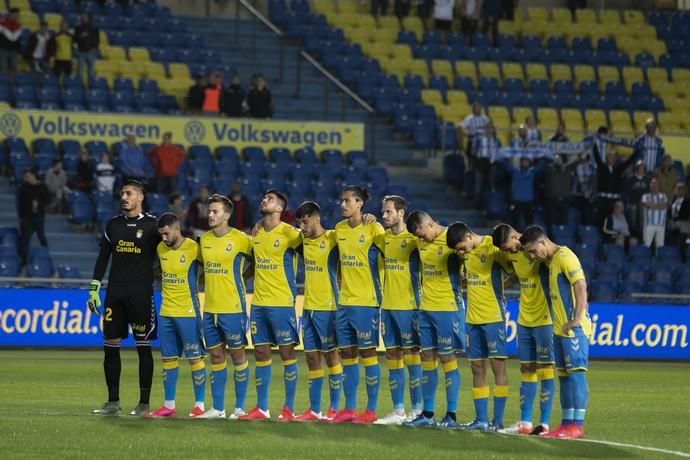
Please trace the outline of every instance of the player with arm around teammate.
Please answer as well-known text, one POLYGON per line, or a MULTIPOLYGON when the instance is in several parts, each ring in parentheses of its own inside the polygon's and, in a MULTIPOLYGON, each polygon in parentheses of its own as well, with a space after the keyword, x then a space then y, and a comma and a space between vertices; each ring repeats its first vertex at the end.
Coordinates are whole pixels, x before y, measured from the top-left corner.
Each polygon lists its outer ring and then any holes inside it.
POLYGON ((195 404, 189 416, 194 418, 204 414, 204 404, 206 381, 206 370, 204 360, 204 349, 201 328, 201 315, 197 289, 198 267, 198 247, 196 242, 182 236, 179 218, 173 213, 165 213, 158 219, 158 230, 162 240, 159 244, 157 250, 162 276, 162 302, 159 322, 161 354, 163 363, 164 405, 146 416, 154 418, 162 418, 173 417, 177 415, 175 399, 179 369, 178 358, 186 358, 190 363, 195 400, 195 404))

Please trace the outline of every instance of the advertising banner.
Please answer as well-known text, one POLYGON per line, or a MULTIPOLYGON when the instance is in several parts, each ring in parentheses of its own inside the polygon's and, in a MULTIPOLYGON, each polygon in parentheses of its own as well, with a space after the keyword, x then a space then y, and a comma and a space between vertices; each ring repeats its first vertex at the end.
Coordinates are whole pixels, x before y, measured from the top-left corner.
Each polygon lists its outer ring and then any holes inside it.
MULTIPOLYGON (((76 289, 0 289, 0 346, 11 347, 85 347, 100 346, 102 342, 99 316, 93 315, 85 307, 88 291, 76 289)), ((690 360, 688 329, 690 322, 690 306, 639 305, 633 304, 590 304, 590 316, 593 322, 593 333, 590 339, 590 357, 597 358, 690 360)), ((511 356, 516 355, 517 313, 517 302, 508 302, 507 329, 508 351, 511 356)), ((301 313, 302 297, 298 296, 297 313, 301 313)), ((160 305, 160 293, 155 294, 156 305, 160 305)), ((126 343, 133 344, 130 338, 126 343)))

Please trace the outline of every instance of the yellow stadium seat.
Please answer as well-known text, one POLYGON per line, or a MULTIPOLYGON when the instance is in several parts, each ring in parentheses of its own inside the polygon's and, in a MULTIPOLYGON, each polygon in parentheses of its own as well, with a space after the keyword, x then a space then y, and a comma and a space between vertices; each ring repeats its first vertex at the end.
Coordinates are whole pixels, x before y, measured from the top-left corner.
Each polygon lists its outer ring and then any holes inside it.
POLYGON ((656 40, 657 36, 656 30, 653 26, 649 25, 641 25, 628 26, 629 34, 640 39, 647 40, 656 40))
POLYGON ((542 107, 537 109, 537 119, 540 124, 545 120, 550 119, 554 119, 558 120, 559 118, 557 110, 553 108, 547 107, 542 107))
POLYGON ((660 129, 665 133, 680 133, 686 131, 683 127, 684 119, 681 113, 671 112, 660 112, 658 115, 658 121, 660 129))
POLYGON ((60 30, 60 26, 63 19, 61 14, 55 13, 45 13, 43 19, 48 24, 48 28, 56 32, 60 30))
POLYGON ((31 6, 29 2, 29 0, 9 0, 8 3, 8 8, 15 8, 19 9, 22 13, 25 11, 31 11, 31 6))
POLYGON ((534 113, 532 109, 528 107, 513 107, 512 112, 512 118, 514 123, 519 124, 524 123, 525 119, 529 116, 534 116, 534 113))
POLYGON ((439 104, 443 104, 443 99, 441 94, 439 90, 426 88, 421 90, 421 99, 424 104, 432 105, 439 104))
POLYGON ((391 52, 392 57, 399 59, 407 60, 408 61, 413 59, 412 49, 408 45, 400 44, 396 44, 391 47, 392 54, 391 52))
POLYGON ((517 23, 510 21, 504 20, 500 20, 498 29, 500 34, 507 35, 517 35, 520 31, 517 23))
POLYGON ((530 21, 548 21, 549 17, 547 8, 531 7, 527 7, 528 17, 530 21))
POLYGON ((593 24, 597 22, 595 11, 592 9, 577 9, 576 12, 576 22, 580 24, 586 25, 593 24))
POLYGON ((599 18, 602 24, 612 25, 619 24, 621 20, 620 13, 618 10, 612 10, 608 9, 600 11, 599 18))
POLYGON ((561 80, 572 80, 572 71, 569 65, 565 64, 552 64, 550 67, 551 79, 552 81, 561 80))
MULTIPOLYGON (((669 110, 674 112, 683 111, 687 111, 690 107, 690 100, 686 98, 682 98, 675 95, 671 95, 663 97, 664 106, 669 110)), ((683 123, 687 126, 687 124, 683 123)))
POLYGON ((498 138, 503 146, 507 146, 510 144, 511 134, 510 130, 507 128, 505 128, 500 130, 496 133, 498 138))
POLYGON ((478 79, 476 68, 474 63, 469 61, 455 61, 455 74, 459 76, 463 76, 472 78, 473 83, 476 87, 478 79))
POLYGON ((690 79, 690 71, 689 69, 679 68, 673 68, 671 74, 672 79, 674 82, 678 82, 687 81, 690 79))
POLYGON ((667 54, 668 51, 665 42, 661 40, 646 40, 642 42, 642 50, 643 50, 651 54, 654 58, 657 63, 663 54, 667 54))
POLYGON ((331 14, 335 13, 334 2, 327 0, 316 0, 311 2, 312 7, 315 12, 326 15, 327 16, 331 14))
POLYGON ((368 14, 359 14, 354 16, 356 22, 353 25, 354 27, 368 29, 373 29, 377 28, 377 25, 375 19, 372 15, 368 14))
POLYGON ((111 60, 123 61, 127 60, 125 51, 122 47, 102 46, 101 45, 100 50, 104 58, 111 60))
POLYGON ((623 13, 623 17, 626 24, 641 25, 645 23, 645 18, 643 13, 639 10, 625 10, 623 13))
POLYGON ((469 106, 468 98, 465 92, 460 90, 449 90, 446 95, 446 98, 449 105, 458 106, 469 106))
POLYGON ((615 135, 628 134, 634 132, 631 122, 630 116, 627 111, 613 110, 609 112, 609 119, 611 128, 615 135))
POLYGON ((542 36, 549 27, 549 22, 545 19, 541 20, 531 20, 527 21, 522 24, 522 32, 523 36, 528 35, 533 35, 542 36))
POLYGON ((22 26, 29 30, 33 32, 38 30, 40 25, 40 20, 38 16, 29 9, 22 9, 20 12, 20 18, 19 20, 22 26))
POLYGON ((586 30, 587 35, 591 38, 592 42, 595 47, 599 40, 603 38, 610 38, 612 35, 609 29, 604 26, 597 24, 593 24, 588 26, 586 30))
POLYGON ((675 84, 667 80, 663 80, 659 79, 659 80, 649 80, 650 87, 652 92, 655 96, 660 97, 665 94, 675 94, 675 84))
POLYGON ((648 119, 655 119, 653 112, 637 112, 637 111, 633 113, 633 124, 636 132, 642 132, 646 123, 648 119))
POLYGON ((627 66, 623 68, 622 74, 624 83, 627 91, 630 95, 633 83, 644 82, 644 76, 641 68, 633 66, 627 66))
POLYGON ((139 47, 130 47, 128 51, 130 61, 140 63, 147 62, 151 61, 148 49, 139 47))
POLYGON ((524 73, 522 65, 518 63, 510 62, 504 62, 502 66, 503 79, 515 79, 524 80, 524 73))
POLYGON ((168 66, 168 73, 171 79, 176 79, 185 78, 190 79, 191 75, 187 64, 181 63, 170 63, 168 66))
POLYGON ((389 29, 394 30, 398 32, 400 28, 400 22, 396 16, 380 16, 378 19, 378 28, 383 29, 389 29))
POLYGON ((336 1, 338 11, 341 15, 344 13, 356 14, 359 13, 359 2, 350 0, 342 0, 337 2, 336 1))
POLYGON ((578 85, 583 81, 589 81, 596 80, 595 72, 593 67, 589 65, 575 65, 573 70, 575 79, 576 85, 578 85))
POLYGON ((359 30, 367 30, 371 31, 370 40, 383 43, 392 44, 396 42, 397 38, 398 32, 392 29, 366 29, 362 28, 359 30))
POLYGON ((128 78, 134 81, 138 81, 140 78, 144 78, 147 76, 145 67, 141 65, 126 65, 122 66, 119 73, 122 78, 128 78))
POLYGON ((558 23, 570 23, 572 20, 572 15, 569 9, 560 7, 554 7, 551 12, 552 21, 558 23))
POLYGON ((586 110, 584 116, 585 114, 585 120, 588 131, 593 132, 602 126, 608 126, 607 118, 605 112, 601 110, 586 110))
POLYGON ((104 74, 102 75, 109 74, 115 74, 119 73, 119 67, 120 69, 119 61, 103 60, 96 60, 94 63, 94 72, 99 75, 104 74))
POLYGON ((402 25, 404 30, 413 31, 424 31, 424 26, 421 19, 416 16, 407 16, 402 19, 402 25))
POLYGON ((422 59, 416 59, 411 61, 408 67, 408 72, 413 75, 419 75, 422 79, 425 85, 428 85, 429 77, 429 69, 426 61, 422 59))
POLYGON ((490 106, 488 109, 487 114, 492 120, 501 119, 506 119, 510 120, 510 114, 509 110, 505 107, 501 106, 490 106))
MULTIPOLYGON (((357 43, 363 45, 370 42, 378 42, 374 39, 374 35, 377 29, 354 28, 349 27, 343 29, 346 38, 352 42, 357 43)), ((381 40, 382 44, 385 40, 381 40)))
POLYGON ((478 63, 478 76, 483 77, 495 78, 501 81, 501 75, 500 70, 497 63, 493 62, 482 61, 478 63))
MULTIPOLYGON (((0 110, 11 110, 11 106, 8 103, 4 102, 0 102, 0 110)), ((1 11, 1 7, 0 9, 1 11)))
POLYGON ((451 63, 446 60, 431 60, 431 66, 432 74, 445 77, 449 83, 453 83, 454 75, 451 63))
POLYGON ((560 37, 564 35, 564 24, 553 22, 549 22, 546 26, 543 31, 544 45, 546 45, 546 39, 553 37, 560 37))
POLYGON ((119 77, 118 76, 117 74, 109 73, 96 73, 96 76, 105 80, 109 88, 112 89, 114 86, 114 80, 119 77))
POLYGON ((581 111, 577 109, 561 109, 561 118, 569 131, 578 132, 583 132, 585 128, 584 122, 581 111))
POLYGON ((685 98, 690 97, 690 81, 688 80, 681 80, 683 81, 678 81, 674 82, 674 86, 676 95, 680 96, 685 98))
POLYGON ((599 79, 604 79, 612 81, 620 81, 620 75, 617 67, 613 66, 598 66, 598 75, 599 79))
POLYGON ((160 77, 165 77, 166 75, 165 69, 161 63, 157 62, 148 62, 144 64, 144 72, 147 78, 153 79, 157 79, 160 77))
POLYGON ((342 13, 338 15, 333 17, 333 25, 342 28, 353 27, 357 28, 358 15, 356 14, 345 13, 345 14, 342 13))
POLYGON ((540 79, 548 80, 548 76, 546 68, 544 64, 538 63, 528 63, 525 67, 526 74, 527 80, 540 79))
POLYGON ((668 81, 668 73, 665 68, 657 67, 649 67, 646 72, 647 76, 647 80, 651 83, 657 81, 668 81))
MULTIPOLYGON (((491 120, 498 132, 497 134, 500 140, 500 134, 498 133, 504 132, 508 133, 512 125, 509 115, 507 118, 503 117, 491 117, 491 120)), ((503 145, 507 146, 508 144, 504 143, 503 145)))

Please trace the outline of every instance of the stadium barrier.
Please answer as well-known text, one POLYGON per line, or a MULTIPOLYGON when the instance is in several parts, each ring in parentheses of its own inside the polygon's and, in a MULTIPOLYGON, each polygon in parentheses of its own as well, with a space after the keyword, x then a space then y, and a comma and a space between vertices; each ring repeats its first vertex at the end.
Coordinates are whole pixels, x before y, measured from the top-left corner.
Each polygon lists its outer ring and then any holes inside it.
MULTIPOLYGON (((92 314, 85 308, 87 289, 12 289, 0 289, 0 347, 94 347, 102 344, 100 329, 100 317, 92 314)), ((690 348, 688 344, 688 325, 690 321, 690 306, 622 304, 590 304, 590 315, 593 322, 590 356, 596 358, 690 360, 690 348)), ((512 356, 516 355, 517 313, 517 302, 509 300, 507 319, 508 353, 512 356)), ((302 296, 297 297, 297 309, 301 314, 302 296)), ((160 293, 156 292, 155 299, 156 305, 160 305, 160 293)), ((247 303, 252 302, 249 294, 247 303)))
POLYGON ((280 147, 295 149, 310 147, 317 151, 336 149, 344 152, 365 150, 365 129, 362 123, 346 122, 311 122, 260 120, 240 118, 170 116, 156 116, 133 114, 113 114, 28 110, 0 110, 0 133, 9 138, 23 138, 28 144, 38 138, 50 138, 56 141, 70 139, 84 142, 96 139, 109 143, 121 142, 127 135, 134 134, 139 142, 159 143, 164 132, 173 132, 175 141, 187 146, 203 144, 213 148, 230 144, 238 149, 260 145, 265 148, 280 147))

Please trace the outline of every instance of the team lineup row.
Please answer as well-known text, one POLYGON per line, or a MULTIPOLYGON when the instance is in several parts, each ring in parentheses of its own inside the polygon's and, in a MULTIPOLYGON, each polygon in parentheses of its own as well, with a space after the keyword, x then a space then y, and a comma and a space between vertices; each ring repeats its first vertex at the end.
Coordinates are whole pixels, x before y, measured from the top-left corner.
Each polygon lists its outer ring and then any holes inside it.
POLYGON ((235 405, 228 419, 269 420, 268 397, 271 374, 271 347, 277 347, 284 369, 285 400, 278 421, 317 421, 435 426, 572 438, 582 437, 588 393, 586 378, 591 323, 587 314, 586 282, 577 257, 568 248, 555 245, 538 226, 529 227, 521 234, 506 224, 496 226, 491 236, 477 235, 460 221, 444 228, 422 211, 408 213, 403 197, 387 196, 382 203, 382 227, 373 216, 361 214, 369 193, 361 187, 347 186, 340 195, 343 220, 331 231, 321 227, 319 206, 312 202, 303 203, 296 212, 299 230, 279 220, 288 200, 278 190, 267 191, 259 207, 262 217, 251 237, 228 226, 233 204, 224 196, 214 195, 208 200, 209 231, 196 242, 182 236, 176 215, 165 214, 158 220, 141 212, 143 189, 135 183, 122 187, 122 214, 110 220, 103 237, 88 306, 98 312, 100 283, 110 254, 113 259, 104 305, 105 369, 109 400, 96 414, 119 415, 119 343, 131 325, 140 359, 141 402, 131 414, 158 417, 176 416, 175 395, 179 357, 190 361, 196 402, 191 418, 225 418, 226 354, 230 355, 234 370, 235 405), (518 348, 521 365, 520 422, 505 428, 503 415, 508 395, 505 342, 505 307, 502 288, 506 280, 520 284, 520 310, 518 320, 518 348), (303 256, 305 267, 303 342, 309 373, 309 408, 300 415, 293 413, 298 380, 295 348, 300 336, 295 310, 297 252, 303 256), (149 413, 150 378, 141 365, 150 356, 150 341, 159 334, 163 361, 165 405, 149 413), (475 419, 468 424, 458 424, 456 414, 460 385, 457 354, 465 349, 471 364, 475 419), (380 419, 376 414, 381 373, 376 353, 380 331, 385 345, 393 412, 380 419), (150 277, 137 276, 140 263, 148 269, 157 254, 162 274, 162 304, 158 323, 150 298, 150 277), (245 350, 247 328, 251 331, 255 359, 256 407, 245 413, 249 371, 245 350), (559 378, 563 420, 556 430, 548 431, 555 390, 554 365, 559 378), (439 423, 434 418, 439 362, 445 375, 446 411, 439 423), (358 414, 359 359, 364 365, 367 408, 358 414), (212 408, 205 412, 206 354, 210 355, 212 408), (253 271, 255 281, 250 310, 245 304, 244 278, 253 271), (488 366, 494 374, 493 416, 489 418, 488 366), (200 311, 197 290, 197 276, 203 277, 205 288, 204 310, 200 311), (321 409, 322 387, 328 373, 329 403, 326 413, 321 409), (532 426, 532 407, 539 391, 540 423, 532 426), (115 248, 132 244, 141 246, 142 253, 118 252, 115 248), (405 387, 410 389, 411 411, 405 412, 405 387), (463 301, 461 285, 466 284, 467 308, 463 301), (344 408, 339 409, 341 391, 345 396, 344 408))

